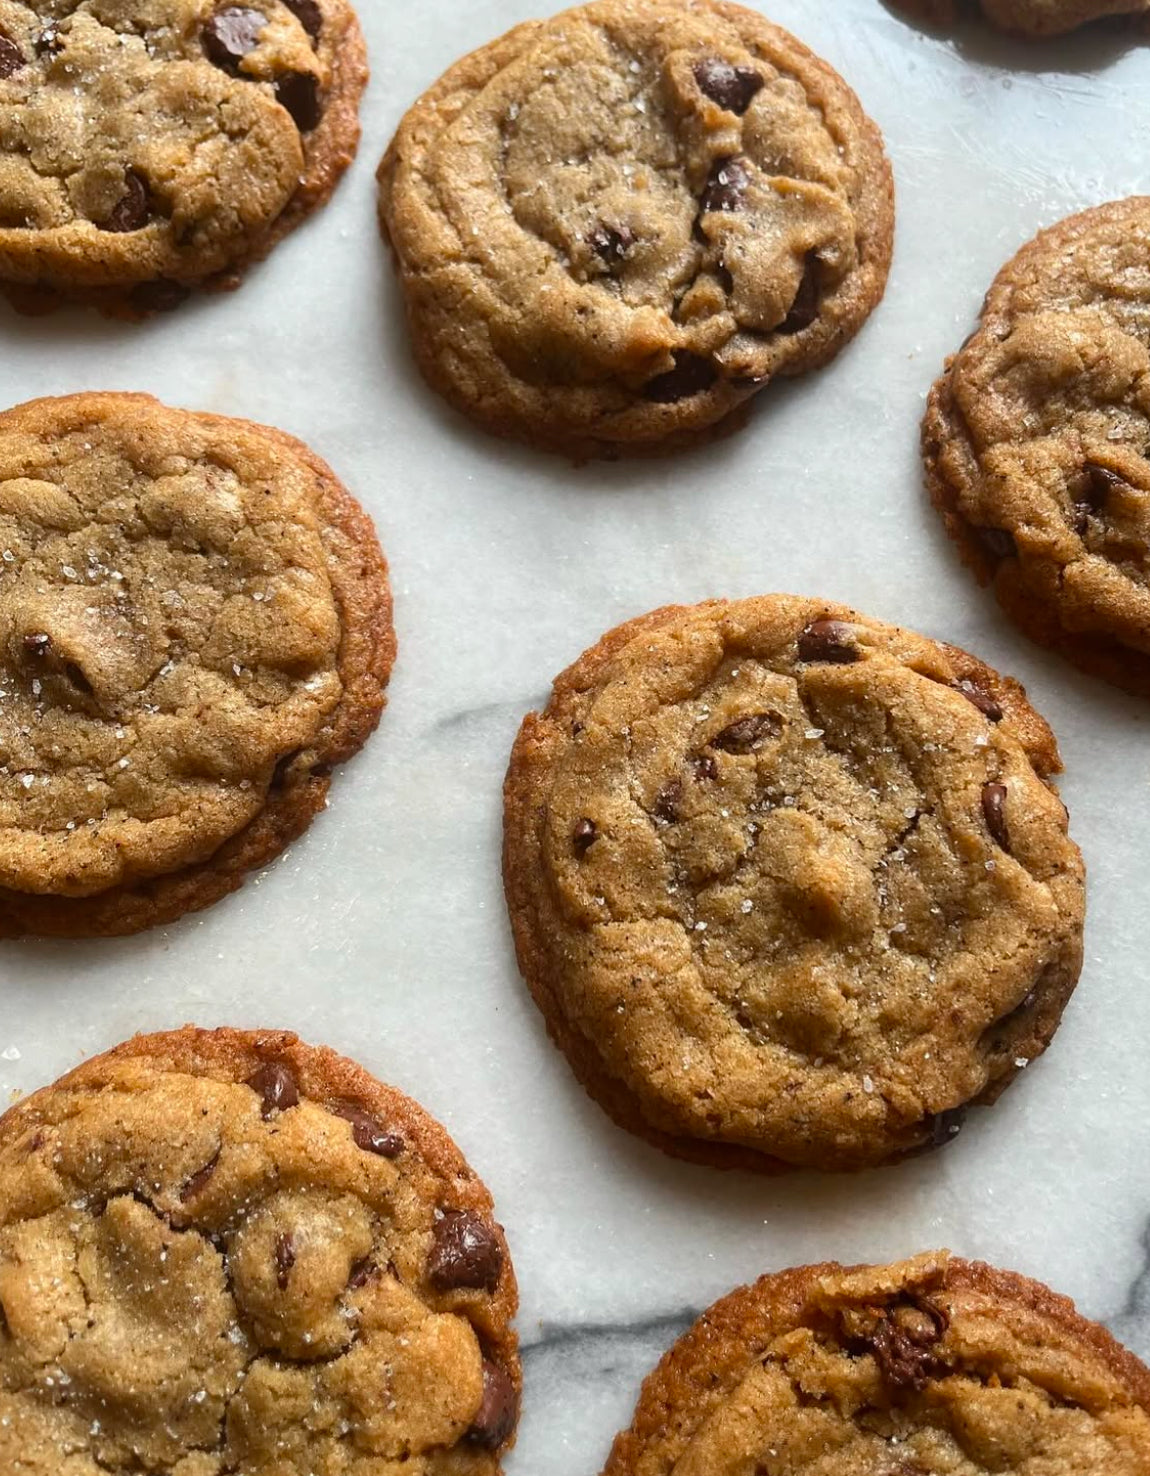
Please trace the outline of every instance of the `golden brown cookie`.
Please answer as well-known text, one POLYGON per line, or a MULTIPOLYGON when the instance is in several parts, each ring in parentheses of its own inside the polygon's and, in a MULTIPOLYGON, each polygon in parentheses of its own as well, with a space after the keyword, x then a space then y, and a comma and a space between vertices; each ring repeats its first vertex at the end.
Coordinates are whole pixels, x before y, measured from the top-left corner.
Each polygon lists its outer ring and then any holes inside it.
POLYGON ((331 766, 354 755, 377 724, 395 651, 386 563, 367 515, 319 458, 285 433, 239 420, 166 408, 145 395, 90 394, 34 401, 0 414, 0 937, 31 933, 77 936, 131 933, 215 902, 280 852, 324 806, 331 766))
POLYGON ((1002 269, 988 293, 977 330, 951 359, 932 392, 923 425, 923 447, 929 491, 964 559, 1028 636, 1062 653, 1080 667, 1138 695, 1150 695, 1150 281, 1150 196, 1103 204, 1043 231, 1002 269))
POLYGON ((1082 1318, 1070 1300, 1027 1278, 939 1252, 887 1267, 815 1265, 770 1275, 729 1295, 709 1309, 646 1379, 632 1425, 617 1438, 603 1476, 939 1476, 1144 1476, 1150 1468, 1150 1371, 1101 1327, 1082 1318))
POLYGON ((382 223, 394 251, 418 363, 432 386, 486 429, 579 456, 646 447, 710 428, 776 376, 797 374, 826 362, 855 334, 882 296, 892 249, 892 180, 878 131, 840 76, 792 37, 751 10, 719 0, 601 0, 541 22, 526 23, 456 64, 407 113, 380 167, 382 223))
POLYGON ((186 1029, 136 1038, 79 1068, 0 1117, 0 1471, 32 1476, 121 1476, 146 1471, 182 1476, 320 1476, 378 1476, 401 1469, 411 1476, 494 1476, 515 1429, 520 1387, 514 1274, 489 1195, 446 1134, 418 1105, 335 1053, 282 1033, 186 1029))
POLYGON ((77 299, 134 315, 173 307, 196 285, 235 287, 244 269, 328 198, 354 154, 359 135, 358 102, 367 78, 365 49, 355 14, 345 0, 259 0, 253 5, 213 5, 210 0, 96 0, 0 0, 0 289, 30 311, 77 299))
POLYGON ((520 967, 555 1039, 584 1085, 618 1123, 673 1154, 722 1167, 860 1169, 949 1141, 970 1104, 989 1104, 1050 1041, 1082 966, 1083 865, 1050 777, 1060 766, 1053 735, 1017 685, 963 652, 819 600, 768 596, 659 610, 610 632, 556 680, 546 711, 527 715, 514 748, 505 787, 504 879, 520 967))
POLYGON ((1129 17, 1150 14, 1150 0, 892 0, 893 4, 915 17, 933 23, 951 24, 963 10, 980 8, 983 14, 998 27, 1013 34, 1038 39, 1066 33, 1088 23, 1105 18, 1124 16, 1129 17))

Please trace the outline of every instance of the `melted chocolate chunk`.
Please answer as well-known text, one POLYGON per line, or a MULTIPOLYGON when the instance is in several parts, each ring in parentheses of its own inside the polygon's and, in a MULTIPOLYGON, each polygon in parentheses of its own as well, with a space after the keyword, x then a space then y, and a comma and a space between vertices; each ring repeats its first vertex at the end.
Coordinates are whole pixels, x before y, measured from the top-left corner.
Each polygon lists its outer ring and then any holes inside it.
POLYGON ((953 685, 954 689, 961 693, 993 723, 1002 722, 1004 715, 1003 709, 991 694, 969 679, 964 679, 953 685))
POLYGON ((943 1372, 946 1366, 936 1350, 949 1325, 949 1314, 922 1296, 912 1298, 907 1309, 891 1308, 865 1340, 879 1367, 881 1376, 889 1388, 900 1391, 922 1392, 931 1377, 943 1372), (906 1316, 908 1310, 918 1314, 917 1318, 906 1316))
POLYGON ((314 42, 320 35, 322 30, 323 18, 320 7, 316 0, 283 0, 287 7, 295 16, 309 36, 314 42))
POLYGON ((760 73, 752 68, 733 65, 719 58, 711 57, 697 63, 693 70, 696 82, 701 92, 721 107, 738 115, 744 114, 755 96, 764 87, 764 79, 760 73))
POLYGON ((266 1121, 275 1113, 289 1110, 297 1106, 300 1100, 297 1082, 291 1071, 279 1062, 266 1062, 248 1079, 247 1084, 262 1097, 261 1114, 266 1121))
POLYGON ((718 371, 711 361, 688 351, 679 351, 674 354, 675 368, 648 381, 643 391, 646 399, 655 403, 675 403, 710 388, 718 378, 718 371))
POLYGON ((711 171, 701 201, 701 207, 704 212, 733 212, 741 210, 744 205, 746 191, 751 179, 746 160, 740 156, 732 156, 716 162, 711 171))
POLYGON ((30 633, 23 637, 23 648, 27 656, 35 660, 46 659, 52 651, 53 645, 52 639, 47 633, 30 633))
POLYGON ((675 779, 668 782, 658 794, 653 805, 653 813, 655 818, 667 824, 675 823, 679 817, 679 806, 682 796, 682 784, 680 780, 675 779))
POLYGON ((473 1213, 464 1211, 447 1211, 435 1222, 432 1247, 427 1264, 427 1279, 436 1290, 443 1292, 465 1289, 494 1291, 500 1280, 504 1262, 503 1249, 495 1231, 489 1223, 473 1213))
POLYGON ((54 23, 50 23, 41 30, 35 41, 35 48, 37 56, 46 56, 55 55, 62 51, 64 44, 57 25, 54 23))
POLYGON ((1113 492, 1128 485, 1121 476, 1102 464, 1088 460, 1084 465, 1074 505, 1075 527, 1080 534, 1086 532, 1091 518, 1099 516, 1104 513, 1109 495, 1113 492))
POLYGON ((275 82, 275 93, 277 100, 290 115, 301 133, 311 132, 319 123, 322 113, 320 106, 318 80, 311 73, 286 73, 275 82))
POLYGON ((518 1399, 513 1381, 504 1369, 486 1357, 483 1363, 483 1393, 480 1408, 465 1437, 471 1443, 485 1449, 494 1451, 504 1445, 514 1430, 518 1414, 518 1399))
POLYGON ((389 1159, 395 1159, 404 1149, 404 1140, 396 1134, 387 1131, 369 1114, 351 1104, 333 1104, 330 1109, 333 1114, 349 1122, 351 1126, 353 1140, 360 1149, 389 1159))
POLYGON ((1000 783, 989 783, 984 786, 982 793, 982 808, 987 827, 995 842, 1005 851, 1010 851, 1009 834, 1005 810, 1005 803, 1007 796, 1006 786, 1000 783))
POLYGON ((763 712, 746 716, 735 721, 711 740, 711 746, 732 754, 747 754, 762 746, 767 739, 778 734, 782 726, 780 717, 775 712, 763 712))
POLYGON ((573 848, 577 856, 582 858, 599 838, 599 831, 593 820, 582 818, 575 825, 572 837, 573 848))
POLYGON ((932 1115, 926 1120, 930 1144, 934 1147, 944 1146, 958 1136, 962 1129, 968 1114, 968 1107, 964 1104, 932 1115))
POLYGON ((350 1290, 359 1290, 378 1277, 379 1269, 370 1256, 362 1259, 353 1264, 350 1270, 347 1284, 350 1290))
POLYGON ((587 238, 588 244, 598 257, 611 268, 623 262, 636 240, 634 233, 625 224, 613 227, 601 222, 592 231, 587 238))
POLYGON ((290 1273, 296 1261, 296 1255, 293 1238, 290 1233, 281 1233, 277 1239, 275 1247, 275 1260, 277 1285, 280 1291, 286 1291, 290 1277, 290 1273))
POLYGON ((0 34, 0 81, 12 76, 26 65, 24 55, 18 46, 7 36, 0 34))
POLYGON ((215 1173, 220 1157, 220 1152, 218 1148, 213 1158, 187 1180, 180 1192, 181 1203, 186 1203, 202 1191, 215 1173))
POLYGON ((800 633, 797 644, 798 657, 802 662, 849 664, 860 660, 860 653, 855 643, 855 628, 844 622, 831 619, 823 619, 811 623, 800 633))
POLYGON ((258 46, 260 36, 268 23, 267 17, 260 11, 244 7, 228 6, 215 12, 204 25, 201 36, 204 53, 213 64, 234 74, 238 74, 240 61, 258 46))
POLYGON ((805 259, 804 270, 796 295, 786 317, 776 331, 787 336, 797 334, 813 324, 817 320, 819 304, 819 262, 815 253, 808 253, 805 259))
POLYGON ((1017 550, 1012 535, 1005 530, 989 527, 976 527, 974 531, 990 557, 997 561, 1001 561, 1015 554, 1017 550))
POLYGON ((718 767, 713 757, 705 755, 692 760, 692 766, 696 783, 714 781, 718 776, 718 767))
POLYGON ((128 233, 137 231, 147 225, 151 214, 149 192, 146 181, 136 170, 127 169, 124 178, 124 193, 105 220, 98 223, 100 229, 113 233, 128 233))

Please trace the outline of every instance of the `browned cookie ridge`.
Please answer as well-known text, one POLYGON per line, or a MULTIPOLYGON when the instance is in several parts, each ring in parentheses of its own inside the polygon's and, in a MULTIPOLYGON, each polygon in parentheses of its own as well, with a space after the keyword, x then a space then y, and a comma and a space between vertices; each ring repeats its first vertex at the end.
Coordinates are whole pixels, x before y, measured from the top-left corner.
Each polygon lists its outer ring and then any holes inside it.
MULTIPOLYGON (((1013 34, 1037 39, 1064 34, 1088 23, 1106 18, 1144 16, 1150 13, 1150 0, 967 0, 966 9, 978 9, 998 27, 1013 34)), ((892 0, 895 5, 914 16, 932 22, 950 24, 964 9, 964 0, 892 0)))
POLYGON ((990 1102, 1050 1041, 1082 965, 1083 867, 1050 776, 1060 767, 1054 738, 1019 686, 962 651, 822 601, 772 596, 659 610, 610 632, 557 679, 547 708, 524 719, 505 784, 504 880, 520 966, 553 1036, 587 1089, 619 1123, 674 1154, 722 1167, 860 1169, 950 1141, 970 1104, 990 1102))
POLYGON ((545 21, 527 23, 454 65, 407 113, 380 167, 381 221, 392 244, 418 362, 431 385, 488 430, 582 456, 676 442, 715 425, 775 376, 797 374, 826 362, 854 335, 882 296, 892 250, 892 183, 880 136, 841 77, 797 41, 754 11, 719 0, 600 0, 545 21))
POLYGON ((715 1303, 668 1353, 644 1384, 632 1424, 616 1441, 603 1476, 932 1476, 1143 1476, 1150 1467, 1150 1371, 1101 1327, 1079 1316, 1072 1302, 1036 1281, 939 1252, 886 1267, 822 1264, 771 1274, 715 1303))
POLYGON ((146 395, 92 394, 35 401, 0 414, 0 937, 29 933, 82 936, 136 932, 214 902, 281 851, 324 806, 331 766, 354 755, 378 722, 395 649, 386 563, 368 517, 323 462, 291 436, 243 421, 166 408, 146 395))
POLYGON ((518 1294, 507 1248, 488 1193, 442 1128, 415 1103, 345 1059, 280 1032, 187 1029, 137 1038, 81 1067, 0 1117, 0 1470, 34 1476, 122 1476, 146 1470, 181 1476, 315 1476, 319 1471, 364 1476, 402 1469, 411 1476, 496 1476, 516 1427, 521 1379, 513 1320, 518 1294))
POLYGON ((1150 695, 1150 274, 1150 196, 1101 205, 1043 231, 1003 268, 987 294, 978 328, 947 365, 931 394, 922 428, 928 488, 965 560, 1027 634, 1098 676, 1139 695, 1150 695))
POLYGON ((213 4, 211 0, 88 0, 65 5, 52 0, 0 0, 0 285, 18 306, 38 311, 64 300, 86 301, 133 316, 173 307, 196 285, 234 286, 245 268, 327 198, 353 157, 359 136, 358 103, 368 72, 359 24, 346 0, 257 0, 252 4, 213 4))

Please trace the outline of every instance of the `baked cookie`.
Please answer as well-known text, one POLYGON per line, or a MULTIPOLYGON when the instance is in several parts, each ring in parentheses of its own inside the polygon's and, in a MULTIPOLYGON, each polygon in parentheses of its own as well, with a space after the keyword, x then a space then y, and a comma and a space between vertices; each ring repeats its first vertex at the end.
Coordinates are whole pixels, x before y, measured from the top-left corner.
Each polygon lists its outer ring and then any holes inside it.
POLYGON ((1150 1467, 1150 1371, 1098 1325, 1081 1318, 1070 1300, 1025 1277, 948 1256, 944 1251, 887 1267, 844 1268, 832 1263, 784 1271, 737 1290, 709 1309, 646 1380, 631 1428, 616 1439, 604 1476, 724 1476, 753 1471, 765 1476, 1052 1476, 1143 1476, 1150 1467))
POLYGON ((235 286, 243 270, 328 198, 355 153, 359 132, 357 106, 368 72, 358 20, 345 0, 254 0, 254 5, 188 0, 0 0, 0 285, 20 307, 38 310, 74 299, 136 314, 174 307, 193 285, 235 286))
POLYGON ((948 1142, 970 1103, 989 1103, 1050 1041, 1082 965, 1083 866, 1049 776, 1060 767, 1053 735, 1017 685, 963 652, 821 601, 769 596, 660 610, 613 630, 557 679, 545 712, 527 715, 515 744, 505 787, 505 885, 520 966, 554 1037, 588 1090, 618 1123, 675 1155, 725 1167, 857 1169, 948 1142))
POLYGON ((969 6, 964 8, 964 0, 892 0, 896 6, 916 17, 934 23, 951 24, 965 8, 980 8, 987 18, 1003 30, 1031 38, 1042 38, 1066 33, 1090 22, 1109 17, 1144 15, 1150 12, 1150 0, 969 0, 969 6))
POLYGON ((1065 654, 1078 666, 1136 694, 1150 695, 1150 278, 1150 196, 1103 205, 1046 229, 1001 270, 986 299, 978 329, 947 365, 931 394, 923 426, 923 447, 929 491, 964 559, 1028 636, 1065 654))
POLYGON ((402 1470, 413 1476, 494 1476, 516 1426, 520 1386, 514 1274, 489 1195, 443 1129, 416 1104, 329 1050, 312 1048, 281 1032, 187 1029, 137 1038, 79 1068, 0 1117, 0 1470, 47 1476, 164 1472, 176 1476, 318 1476, 318 1472, 363 1476, 402 1470))
POLYGON ((408 111, 380 167, 381 219, 394 251, 419 366, 432 386, 487 430, 578 455, 633 449, 711 427, 777 375, 794 375, 827 362, 856 332, 882 296, 892 249, 892 180, 879 132, 840 77, 792 37, 751 10, 717 0, 602 0, 516 29, 457 64, 408 111))
POLYGON ((320 458, 280 431, 229 418, 169 409, 145 395, 90 394, 34 401, 0 414, 0 937, 31 933, 78 936, 131 933, 214 902, 279 853, 324 806, 331 766, 352 756, 378 723, 395 648, 386 564, 367 516, 320 458))

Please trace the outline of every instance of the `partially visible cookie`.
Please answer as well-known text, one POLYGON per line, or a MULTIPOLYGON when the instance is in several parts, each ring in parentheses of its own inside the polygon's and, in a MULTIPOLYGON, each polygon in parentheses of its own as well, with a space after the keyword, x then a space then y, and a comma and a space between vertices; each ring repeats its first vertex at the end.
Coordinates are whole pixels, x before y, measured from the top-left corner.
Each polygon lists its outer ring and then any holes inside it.
POLYGON ((330 1050, 307 1047, 290 1033, 187 1029, 137 1037, 18 1104, 0 1118, 0 1469, 56 1476, 169 1472, 174 1476, 314 1476, 320 1472, 364 1476, 402 1469, 423 1476, 495 1476, 516 1426, 521 1378, 515 1333, 516 1285, 503 1233, 494 1220, 491 1198, 445 1132, 415 1103, 330 1050))
MULTIPOLYGON (((1150 14, 1150 0, 970 0, 970 7, 980 6, 985 16, 1002 29, 1019 35, 1037 39, 1066 33, 1090 22, 1110 17, 1150 14)), ((950 24, 963 9, 963 0, 893 0, 898 7, 917 17, 931 22, 950 24)))
POLYGON ((1150 695, 1150 288, 1150 197, 1134 197, 1085 211, 1042 232, 1001 270, 986 298, 978 328, 947 365, 931 394, 923 426, 923 450, 929 491, 964 559, 1028 636, 1063 653, 1080 667, 1138 695, 1150 695))
POLYGON ((858 1169, 950 1141, 970 1104, 990 1103, 1050 1041, 1082 966, 1083 868, 1050 777, 1060 766, 1053 736, 1018 686, 964 652, 822 601, 773 596, 659 610, 610 632, 556 680, 546 711, 527 715, 515 744, 505 787, 505 885, 520 967, 555 1039, 584 1085, 618 1123, 673 1154, 722 1167, 858 1169))
POLYGON ((68 299, 137 315, 175 307, 193 286, 235 286, 243 270, 328 198, 354 154, 359 135, 358 102, 367 78, 365 47, 348 0, 254 0, 254 4, 212 4, 210 0, 88 0, 64 7, 49 0, 0 0, 0 287, 21 307, 39 311, 68 299))
POLYGON ((777 375, 795 375, 825 363, 854 335, 882 296, 892 250, 892 180, 879 133, 843 79, 796 40, 754 11, 720 0, 600 0, 545 21, 527 23, 454 65, 407 113, 380 167, 381 219, 394 251, 417 359, 431 385, 486 429, 573 454, 599 454, 666 443, 713 426, 777 375))
POLYGON ((1139 1476, 1150 1470, 1150 1371, 1101 1327, 1081 1317, 1070 1300, 1029 1279, 941 1252, 885 1267, 844 1267, 831 1263, 784 1271, 737 1290, 710 1308, 666 1356, 645 1382, 632 1425, 616 1441, 603 1476, 926 1476, 1139 1476))
POLYGON ((246 872, 273 859, 324 806, 331 766, 352 757, 378 723, 395 649, 386 564, 369 519, 325 463, 292 437, 245 421, 166 408, 145 395, 91 394, 34 401, 0 414, 0 937, 31 933, 77 936, 131 933, 203 907, 240 885, 246 872))

